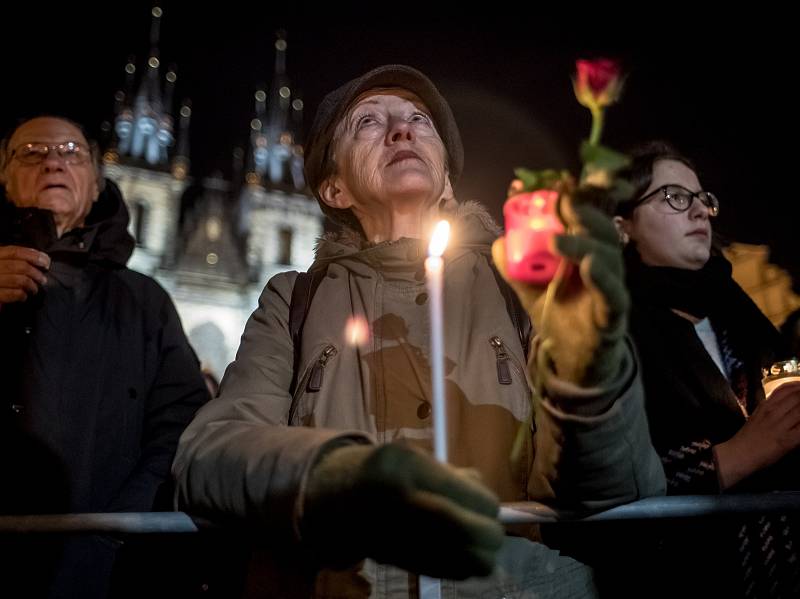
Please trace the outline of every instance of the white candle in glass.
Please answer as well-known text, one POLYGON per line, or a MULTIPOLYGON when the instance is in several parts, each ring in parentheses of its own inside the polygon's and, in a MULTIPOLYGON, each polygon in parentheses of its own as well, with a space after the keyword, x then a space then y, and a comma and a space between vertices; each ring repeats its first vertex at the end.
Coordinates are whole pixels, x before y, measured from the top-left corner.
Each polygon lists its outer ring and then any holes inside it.
POLYGON ((433 402, 432 406, 434 451, 435 458, 442 462, 447 462, 447 431, 445 401, 444 360, 443 286, 443 276, 444 264, 442 255, 448 243, 450 225, 448 221, 442 220, 437 223, 430 241, 428 257, 425 261, 426 280, 429 298, 430 316, 430 333, 431 339, 430 350, 433 402))

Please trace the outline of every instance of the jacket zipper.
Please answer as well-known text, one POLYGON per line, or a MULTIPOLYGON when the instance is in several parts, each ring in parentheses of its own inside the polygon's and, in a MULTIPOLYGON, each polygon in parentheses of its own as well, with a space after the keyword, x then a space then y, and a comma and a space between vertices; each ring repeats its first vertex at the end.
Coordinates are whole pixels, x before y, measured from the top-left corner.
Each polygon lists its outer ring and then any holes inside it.
POLYGON ((320 390, 323 380, 325 366, 330 358, 338 352, 335 347, 329 344, 324 350, 314 366, 313 365, 307 385, 306 390, 310 392, 317 392, 320 390))
MULTIPOLYGON (((527 382, 527 379, 517 360, 511 354, 507 353, 505 346, 502 340, 499 336, 492 336, 489 341, 496 354, 497 375, 499 384, 508 385, 512 385, 511 367, 515 368, 521 381, 529 396, 532 391, 527 382)), ((536 423, 533 419, 533 410, 531 405, 530 428, 532 433, 536 433, 536 423)))
POLYGON ((496 362, 498 383, 502 385, 508 385, 512 384, 512 380, 509 363, 510 357, 506 351, 503 342, 500 337, 494 336, 490 338, 490 343, 494 350, 496 355, 496 362))
POLYGON ((318 392, 321 388, 324 375, 324 369, 329 360, 338 353, 336 349, 333 345, 327 345, 323 350, 312 367, 307 370, 300 383, 297 387, 293 396, 287 422, 291 425, 301 396, 305 391, 312 392, 318 392))

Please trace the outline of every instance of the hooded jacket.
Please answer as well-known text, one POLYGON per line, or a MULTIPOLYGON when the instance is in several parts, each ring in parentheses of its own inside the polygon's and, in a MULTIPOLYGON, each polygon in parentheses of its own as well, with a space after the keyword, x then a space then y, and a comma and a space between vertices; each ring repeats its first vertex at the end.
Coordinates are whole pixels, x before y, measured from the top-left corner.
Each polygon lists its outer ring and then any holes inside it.
MULTIPOLYGON (((429 360, 429 310, 424 271, 425 243, 413 238, 367 246, 358 235, 347 232, 321 240, 313 267, 326 269, 309 308, 303 329, 297 387, 293 397, 289 392, 293 373, 293 346, 288 327, 289 305, 296 273, 282 273, 270 279, 245 329, 237 356, 223 378, 219 399, 202 409, 182 437, 174 468, 181 505, 194 513, 217 518, 246 518, 264 531, 276 559, 283 560, 263 583, 276 596, 307 596, 312 591, 295 582, 280 586, 292 568, 303 577, 301 522, 305 479, 320 454, 341 443, 383 443, 400 440, 430 451, 432 444, 429 360), (366 322, 371 334, 362 343, 352 343, 348 322, 366 322)), ((560 381, 549 390, 580 406, 582 415, 570 414, 545 401, 536 412, 537 435, 528 435, 520 461, 509 460, 514 438, 531 411, 530 383, 520 340, 490 265, 490 247, 499 230, 478 204, 465 203, 450 216, 453 240, 445 253, 444 292, 446 380, 449 456, 453 465, 478 469, 487 485, 504 501, 538 500, 578 509, 600 509, 663 491, 663 473, 648 438, 641 387, 632 353, 628 354, 612 391, 617 399, 605 412, 600 407, 609 390, 584 390, 560 381)), ((584 573, 571 582, 568 577, 542 575, 551 559, 528 548, 524 558, 507 553, 514 574, 449 586, 452 596, 488 596, 534 588, 540 597, 574 583, 573 592, 587 581, 584 573)), ((414 593, 413 576, 394 568, 368 562, 350 571, 317 575, 315 596, 407 596, 414 593)))
MULTIPOLYGON (((118 188, 110 180, 82 226, 57 237, 51 212, 34 209, 19 209, 0 197, 0 244, 33 246, 52 257, 45 287, 25 301, 0 306, 0 373, 4 385, 1 398, 2 456, 6 486, 0 498, 2 513, 29 513, 151 511, 159 488, 168 478, 179 435, 208 396, 196 356, 189 345, 170 297, 153 279, 125 268, 135 244, 127 230, 128 213, 118 188)), ((83 553, 66 551, 58 566, 53 595, 68 596, 68 588, 81 588, 81 596, 92 597, 92 584, 106 585, 116 543, 106 540, 83 553)))

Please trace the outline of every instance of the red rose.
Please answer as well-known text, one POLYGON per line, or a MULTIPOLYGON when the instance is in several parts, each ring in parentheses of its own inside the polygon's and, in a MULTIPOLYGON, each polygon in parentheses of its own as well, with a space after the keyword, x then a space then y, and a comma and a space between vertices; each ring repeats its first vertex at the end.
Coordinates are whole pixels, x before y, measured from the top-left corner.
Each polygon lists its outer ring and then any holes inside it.
POLYGON ((576 97, 581 104, 591 109, 601 108, 607 106, 616 100, 621 89, 621 67, 617 61, 602 58, 594 60, 576 60, 576 77, 574 81, 574 88, 576 97))

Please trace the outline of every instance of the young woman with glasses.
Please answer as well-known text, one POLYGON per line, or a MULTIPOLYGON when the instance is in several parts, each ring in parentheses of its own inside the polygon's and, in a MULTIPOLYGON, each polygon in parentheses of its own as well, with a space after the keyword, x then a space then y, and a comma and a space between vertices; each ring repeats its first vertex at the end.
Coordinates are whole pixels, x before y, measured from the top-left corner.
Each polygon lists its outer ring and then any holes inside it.
MULTIPOLYGON (((800 386, 785 385, 766 401, 761 382, 761 369, 789 356, 778 332, 731 277, 731 266, 712 245, 712 223, 721 208, 715 195, 703 189, 693 164, 669 145, 661 142, 644 145, 633 156, 631 179, 635 189, 634 199, 618 206, 615 221, 625 247, 627 278, 632 303, 630 329, 640 355, 651 435, 667 475, 668 493, 682 495, 769 491, 796 487, 800 472, 789 464, 800 442, 800 386)), ((731 596, 765 597, 800 596, 800 553, 786 517, 753 515, 735 522, 706 520, 666 526, 669 551, 658 560, 680 560, 678 569, 697 568, 705 590, 714 594, 727 589, 731 596)), ((685 576, 671 579, 680 586, 688 582, 685 576)))

